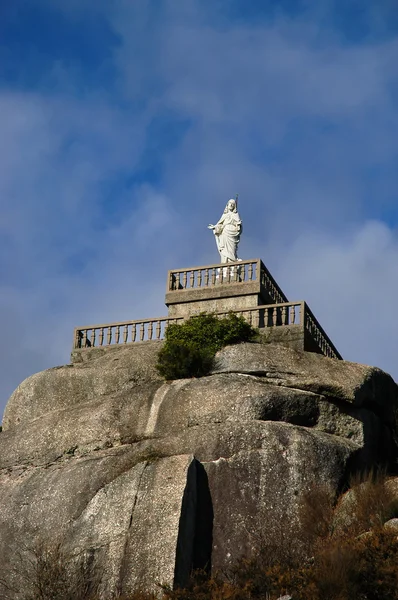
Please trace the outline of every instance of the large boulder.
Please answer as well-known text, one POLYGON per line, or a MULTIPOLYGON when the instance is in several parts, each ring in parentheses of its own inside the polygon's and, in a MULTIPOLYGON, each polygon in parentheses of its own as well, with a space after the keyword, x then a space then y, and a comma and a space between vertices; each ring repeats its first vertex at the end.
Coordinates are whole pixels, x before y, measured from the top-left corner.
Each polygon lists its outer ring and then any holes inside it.
POLYGON ((218 353, 216 368, 208 377, 163 383, 154 368, 160 343, 143 343, 105 350, 83 350, 75 354, 73 364, 37 374, 23 382, 9 400, 0 437, 0 577, 17 578, 16 563, 21 543, 50 542, 55 530, 67 550, 81 556, 87 554, 100 576, 100 596, 105 598, 114 592, 127 592, 134 588, 154 590, 157 584, 184 585, 192 567, 224 569, 252 551, 262 536, 279 536, 275 528, 284 524, 284 532, 292 536, 298 525, 300 498, 315 483, 323 482, 333 494, 342 488, 350 473, 388 460, 394 453, 397 388, 390 376, 377 369, 292 350, 279 345, 245 344, 226 348, 218 353))
POLYGON ((157 341, 125 346, 93 349, 89 352, 74 353, 74 364, 54 368, 35 374, 22 382, 12 395, 5 409, 2 426, 6 430, 22 423, 30 422, 50 412, 83 404, 103 398, 107 398, 124 390, 134 390, 136 386, 149 385, 161 380, 155 368, 157 354, 162 343, 157 341))
POLYGON ((395 423, 398 395, 397 387, 391 376, 377 368, 334 359, 326 360, 323 355, 307 352, 303 352, 282 346, 254 344, 245 344, 225 347, 217 355, 214 373, 243 373, 262 376, 268 382, 286 387, 309 391, 334 399, 338 399, 358 407, 366 407, 378 414, 389 423, 395 423))

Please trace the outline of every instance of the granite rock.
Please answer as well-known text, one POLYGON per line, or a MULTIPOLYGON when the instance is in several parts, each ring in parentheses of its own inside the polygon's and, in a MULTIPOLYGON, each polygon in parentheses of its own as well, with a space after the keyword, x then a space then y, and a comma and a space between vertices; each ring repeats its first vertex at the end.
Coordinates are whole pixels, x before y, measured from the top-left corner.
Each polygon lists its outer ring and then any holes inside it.
POLYGON ((219 351, 215 370, 208 377, 164 383, 154 369, 161 342, 145 343, 109 349, 86 349, 74 352, 73 364, 38 373, 21 384, 8 401, 4 419, 4 430, 0 435, 0 578, 13 574, 20 544, 38 539, 50 539, 55 530, 67 549, 81 555, 88 554, 102 576, 100 598, 137 588, 155 590, 157 584, 184 585, 191 567, 229 568, 241 555, 253 553, 259 536, 279 535, 275 528, 281 523, 288 523, 292 537, 299 520, 298 507, 302 494, 321 481, 334 495, 348 479, 350 473, 387 461, 395 452, 395 416, 397 408, 397 388, 390 376, 375 368, 329 359, 271 344, 242 344, 219 351))

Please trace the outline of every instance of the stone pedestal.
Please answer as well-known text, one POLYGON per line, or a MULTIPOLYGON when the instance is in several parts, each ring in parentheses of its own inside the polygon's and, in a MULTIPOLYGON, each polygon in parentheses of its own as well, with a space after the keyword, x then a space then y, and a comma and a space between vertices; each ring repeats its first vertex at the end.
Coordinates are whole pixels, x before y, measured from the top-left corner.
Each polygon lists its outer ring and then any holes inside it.
POLYGON ((287 302, 287 298, 260 259, 236 262, 169 271, 165 302, 168 309, 168 316, 175 318, 182 317, 186 318, 201 312, 215 312, 242 311, 259 306, 287 302))

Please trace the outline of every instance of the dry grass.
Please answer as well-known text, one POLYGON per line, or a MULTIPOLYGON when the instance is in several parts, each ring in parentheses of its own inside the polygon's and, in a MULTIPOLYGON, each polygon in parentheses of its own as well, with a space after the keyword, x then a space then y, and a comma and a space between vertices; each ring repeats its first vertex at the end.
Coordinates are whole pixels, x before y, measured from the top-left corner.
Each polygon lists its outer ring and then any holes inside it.
MULTIPOLYGON (((262 532, 256 532, 257 552, 252 556, 242 560, 230 571, 210 577, 203 571, 194 574, 187 589, 175 591, 163 586, 159 593, 166 600, 275 600, 286 593, 298 600, 398 600, 398 539, 396 533, 383 529, 384 522, 397 514, 397 503, 384 474, 371 472, 365 477, 353 479, 350 492, 335 502, 327 486, 315 486, 301 498, 300 515, 301 528, 292 532, 288 518, 281 519, 271 527, 269 522, 262 532)), ((0 596, 5 600, 99 600, 99 578, 88 555, 76 558, 64 551, 60 543, 49 545, 42 543, 21 552, 21 562, 17 578, 21 584, 17 594, 9 585, 0 596)), ((140 592, 116 596, 105 600, 155 600, 157 595, 140 592)), ((251 538, 255 537, 254 532, 250 532, 251 538)))
POLYGON ((93 557, 88 553, 76 557, 64 549, 62 542, 56 541, 51 543, 41 540, 30 546, 23 547, 18 554, 15 566, 0 581, 2 600, 12 600, 16 598, 20 600, 96 600, 99 582, 99 574, 93 563, 93 557))

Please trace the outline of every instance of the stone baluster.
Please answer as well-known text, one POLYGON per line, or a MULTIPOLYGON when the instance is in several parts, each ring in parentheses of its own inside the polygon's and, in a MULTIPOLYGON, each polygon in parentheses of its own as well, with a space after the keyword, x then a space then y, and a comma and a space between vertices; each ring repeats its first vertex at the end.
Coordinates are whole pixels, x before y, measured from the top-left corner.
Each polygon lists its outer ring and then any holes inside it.
POLYGON ((287 317, 288 317, 287 307, 285 306, 283 306, 282 309, 282 325, 287 325, 288 323, 287 317))
POLYGON ((84 328, 83 333, 82 346, 84 349, 87 345, 87 339, 88 330, 84 328))
POLYGON ((183 273, 183 281, 182 286, 183 284, 183 289, 186 289, 187 285, 187 273, 185 270, 183 273))
POLYGON ((107 331, 107 345, 109 345, 111 344, 112 332, 112 326, 108 326, 107 331))
POLYGON ((257 308, 255 311, 251 311, 252 317, 252 325, 254 328, 258 328, 259 326, 259 311, 257 308))
POLYGON ((214 287, 216 280, 216 269, 214 268, 212 268, 211 277, 211 285, 213 285, 214 287))
POLYGON ((159 319, 156 323, 156 340, 159 340, 161 337, 161 322, 159 319))
POLYGON ((220 267, 219 270, 219 283, 222 284, 223 282, 224 272, 223 274, 224 268, 225 267, 220 267))
POLYGON ((136 323, 134 323, 132 324, 131 341, 134 342, 136 341, 137 330, 136 332, 136 323))
POLYGON ((248 280, 251 281, 253 280, 253 263, 249 263, 248 268, 248 280))
POLYGON ((123 330, 123 343, 126 344, 128 339, 128 324, 125 324, 123 330))
POLYGON ((195 286, 195 272, 193 269, 190 273, 190 288, 194 288, 195 286))
POLYGON ((95 346, 96 338, 96 330, 97 329, 93 328, 91 338, 91 346, 93 347, 95 346))
POLYGON ((202 271, 201 269, 197 271, 197 287, 202 287, 202 271))
POLYGON ((309 315, 307 313, 307 318, 306 320, 305 302, 301 302, 303 303, 300 303, 299 314, 299 324, 303 324, 303 323, 308 325, 308 319, 309 315))
POLYGON ((140 331, 139 333, 140 341, 143 341, 145 336, 145 325, 142 321, 140 324, 140 331))
POLYGON ((272 318, 273 326, 275 326, 277 325, 278 313, 278 308, 276 307, 273 308, 273 313, 272 318))
POLYGON ((210 269, 206 268, 204 274, 204 286, 207 287, 208 287, 209 283, 209 270, 210 269))
POLYGON ((148 324, 148 340, 152 340, 153 334, 153 323, 151 320, 148 324))
POLYGON ((103 346, 104 334, 104 328, 102 327, 100 327, 99 341, 99 345, 102 346, 103 346))
POLYGON ((290 325, 295 324, 295 313, 296 315, 295 306, 293 305, 291 305, 290 310, 290 316, 289 323, 292 324, 290 325))
POLYGON ((119 344, 120 336, 120 326, 118 325, 117 327, 116 325, 115 342, 117 344, 119 344))

